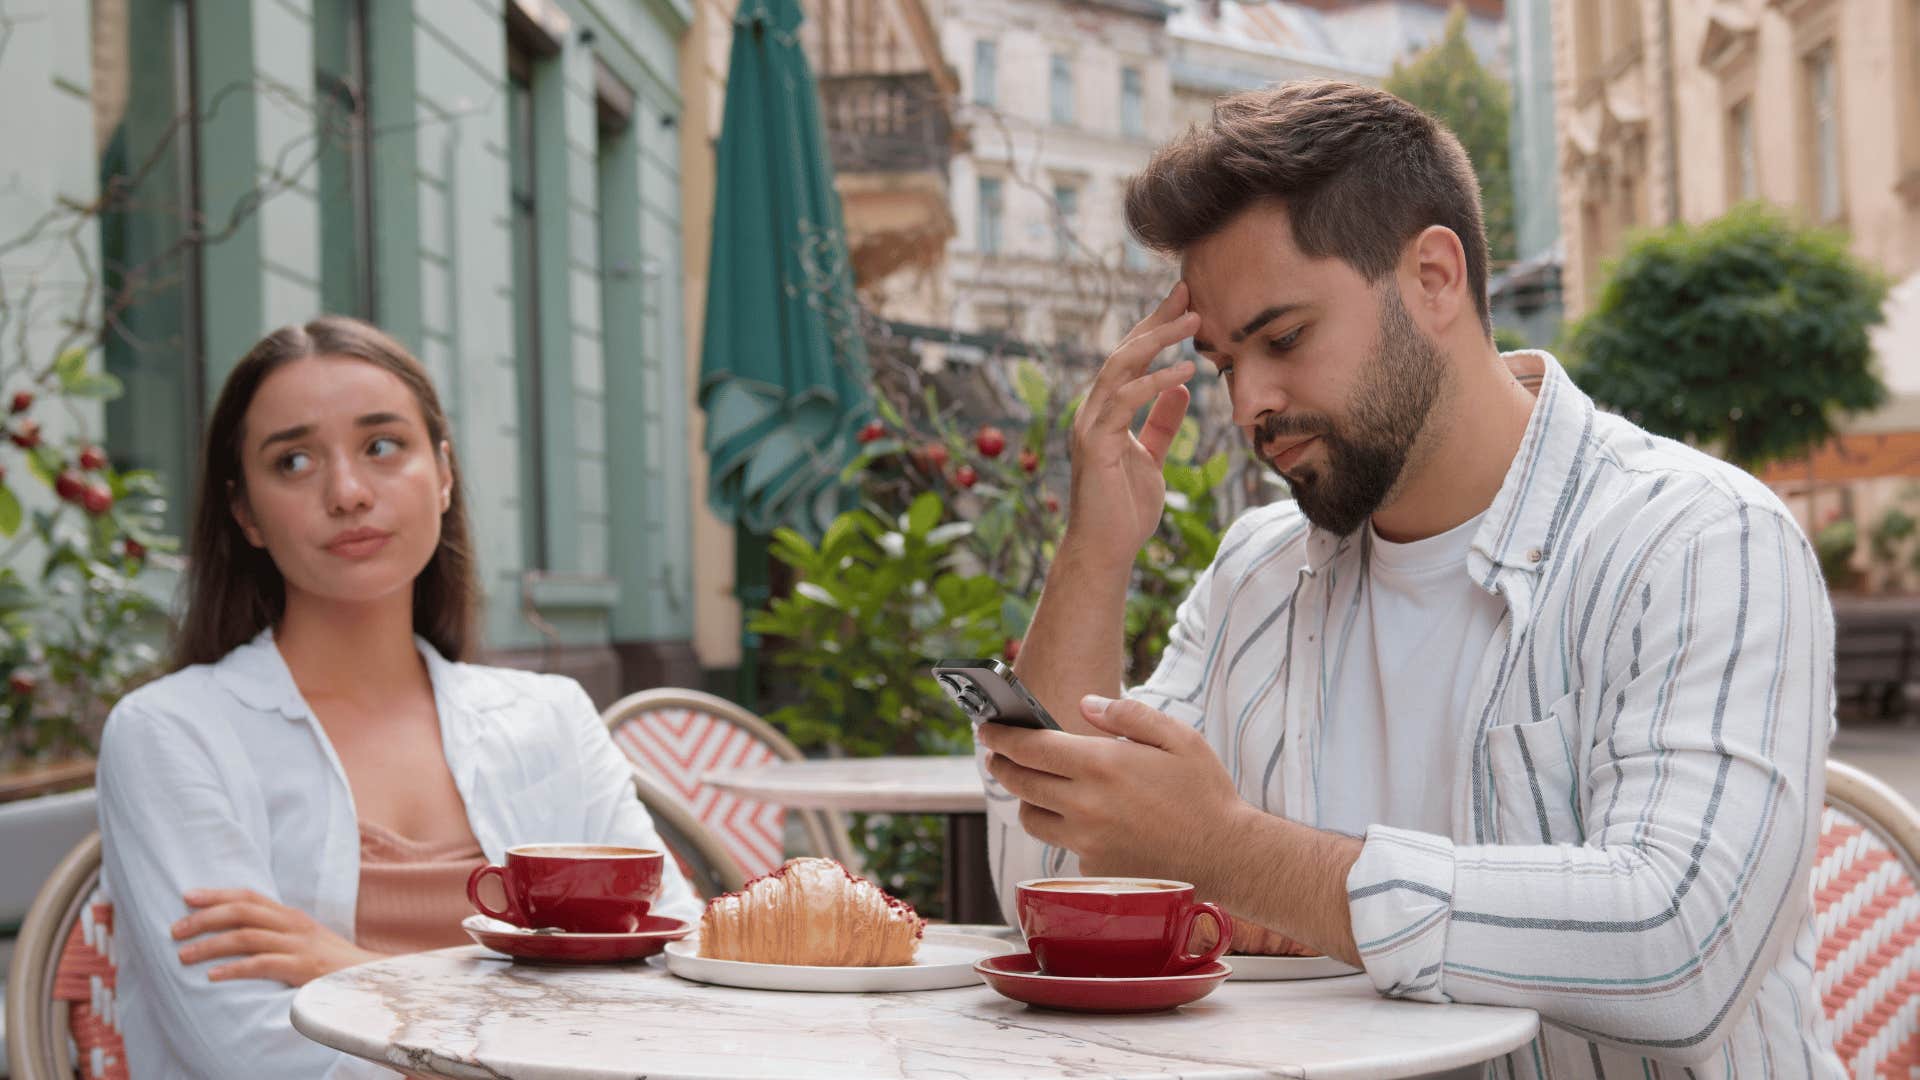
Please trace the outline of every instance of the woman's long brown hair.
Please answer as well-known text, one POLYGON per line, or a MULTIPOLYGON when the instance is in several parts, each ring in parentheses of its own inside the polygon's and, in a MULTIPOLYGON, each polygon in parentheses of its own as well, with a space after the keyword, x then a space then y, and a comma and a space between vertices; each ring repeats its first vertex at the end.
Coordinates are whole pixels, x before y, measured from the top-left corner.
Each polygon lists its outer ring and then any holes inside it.
MULTIPOLYGON (((308 323, 279 328, 254 346, 227 377, 205 433, 188 553, 186 614, 174 642, 173 669, 216 661, 278 622, 285 611, 285 580, 267 552, 248 543, 232 513, 232 499, 245 493, 241 456, 245 415, 261 383, 282 366, 307 357, 344 356, 368 362, 393 373, 411 390, 420 408, 434 453, 449 436, 447 419, 424 367, 399 343, 372 325, 344 316, 322 316, 308 323)), ((458 468, 450 456, 453 483, 449 507, 442 515, 440 545, 413 584, 413 629, 450 660, 463 659, 470 645, 479 601, 469 525, 458 468)))

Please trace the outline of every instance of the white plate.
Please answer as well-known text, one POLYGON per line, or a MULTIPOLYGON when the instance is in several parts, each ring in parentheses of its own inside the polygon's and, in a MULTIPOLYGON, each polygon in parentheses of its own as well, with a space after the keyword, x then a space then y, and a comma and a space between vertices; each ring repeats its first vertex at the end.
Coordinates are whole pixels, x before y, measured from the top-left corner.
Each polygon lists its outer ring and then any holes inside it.
POLYGON ((881 967, 827 967, 754 963, 700 957, 698 936, 669 944, 666 948, 668 970, 677 976, 698 982, 749 989, 854 993, 913 991, 979 986, 980 980, 972 965, 984 957, 1015 952, 1015 944, 986 937, 928 931, 919 945, 913 965, 881 967))
POLYGON ((1227 981, 1279 981, 1315 979, 1357 974, 1362 970, 1327 956, 1300 957, 1230 954, 1221 957, 1232 970, 1227 981))

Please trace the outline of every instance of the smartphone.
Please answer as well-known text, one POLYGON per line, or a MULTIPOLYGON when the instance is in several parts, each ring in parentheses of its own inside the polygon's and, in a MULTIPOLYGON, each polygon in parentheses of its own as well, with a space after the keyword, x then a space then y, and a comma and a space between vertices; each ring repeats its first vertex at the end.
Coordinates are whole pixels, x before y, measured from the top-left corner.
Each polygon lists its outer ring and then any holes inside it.
POLYGON ((1044 708, 1018 680, 1009 666, 995 659, 945 659, 931 667, 936 680, 949 697, 974 721, 999 723, 1031 729, 1062 730, 1044 708))

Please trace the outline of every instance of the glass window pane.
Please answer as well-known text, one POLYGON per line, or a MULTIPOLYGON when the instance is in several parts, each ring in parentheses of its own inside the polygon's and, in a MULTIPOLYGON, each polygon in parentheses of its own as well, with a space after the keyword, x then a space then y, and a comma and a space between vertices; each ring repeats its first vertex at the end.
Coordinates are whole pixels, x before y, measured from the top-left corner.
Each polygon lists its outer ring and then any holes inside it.
POLYGON ((328 311, 375 318, 371 263, 370 152, 368 118, 365 0, 317 0, 313 11, 316 67, 314 72, 317 138, 317 179, 320 216, 322 304, 328 311))
POLYGON ((1841 215, 1840 154, 1832 46, 1827 46, 1812 54, 1808 61, 1809 88, 1813 126, 1813 149, 1815 156, 1814 181, 1817 213, 1822 221, 1832 221, 1841 215))
POLYGON ((1053 123, 1067 125, 1074 123, 1073 81, 1071 63, 1065 55, 1056 54, 1051 57, 1050 76, 1051 119, 1053 123))
POLYGON ((1132 138, 1144 135, 1143 82, 1141 72, 1135 68, 1122 69, 1121 124, 1122 133, 1132 138))
POLYGON ((975 42, 973 99, 976 104, 992 107, 997 104, 997 44, 990 40, 979 40, 975 42))
POLYGON ((514 307, 519 399, 520 502, 524 567, 544 570, 548 565, 545 504, 541 464, 544 455, 545 433, 542 421, 539 286, 535 175, 535 118, 531 76, 532 58, 514 42, 509 45, 508 113, 510 204, 512 231, 514 307))
POLYGON ((92 6, 92 90, 101 198, 99 225, 105 368, 123 381, 126 393, 105 408, 108 450, 120 468, 154 470, 169 495, 163 521, 169 533, 184 536, 204 397, 199 301, 199 249, 192 230, 199 200, 194 185, 196 125, 181 119, 195 115, 191 74, 190 4, 185 0, 137 3, 126 0, 97 0, 92 6))
POLYGON ((978 214, 976 246, 981 254, 996 255, 1001 251, 1002 182, 995 178, 980 178, 978 185, 978 214))

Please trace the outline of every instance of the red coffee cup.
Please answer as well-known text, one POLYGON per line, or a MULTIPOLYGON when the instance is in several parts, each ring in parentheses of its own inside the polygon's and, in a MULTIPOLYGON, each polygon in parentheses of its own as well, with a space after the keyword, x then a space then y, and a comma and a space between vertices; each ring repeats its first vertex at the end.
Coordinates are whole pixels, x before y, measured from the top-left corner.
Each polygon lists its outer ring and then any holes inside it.
POLYGON ((665 855, 659 851, 613 846, 566 844, 530 844, 508 849, 505 865, 487 865, 476 868, 469 878, 467 890, 470 903, 483 914, 527 928, 551 927, 578 933, 634 933, 661 890, 665 855), (495 910, 481 899, 478 886, 489 876, 497 876, 505 894, 506 910, 495 910))
POLYGON ((1138 878, 1050 878, 1017 884, 1017 914, 1031 952, 1043 974, 1072 977, 1137 978, 1182 974, 1213 963, 1226 951, 1231 935, 1231 919, 1217 904, 1194 901, 1195 887, 1183 882, 1138 878), (1214 946, 1198 955, 1186 949, 1197 920, 1202 916, 1215 920, 1214 946))

